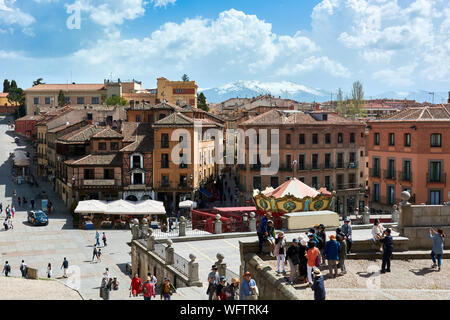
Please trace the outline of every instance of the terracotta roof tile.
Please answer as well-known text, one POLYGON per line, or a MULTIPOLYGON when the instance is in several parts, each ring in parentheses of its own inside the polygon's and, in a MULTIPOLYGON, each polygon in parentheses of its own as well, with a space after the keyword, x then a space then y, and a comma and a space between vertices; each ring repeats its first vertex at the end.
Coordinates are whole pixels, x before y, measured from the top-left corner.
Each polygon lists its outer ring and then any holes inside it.
POLYGON ((25 90, 25 92, 29 92, 52 91, 57 91, 61 90, 66 91, 97 91, 105 89, 105 88, 104 84, 42 84, 31 87, 25 90))
POLYGON ((407 108, 394 114, 388 115, 376 120, 372 120, 373 122, 380 121, 412 121, 421 121, 419 120, 428 121, 446 121, 450 120, 450 107, 445 105, 439 106, 433 106, 415 107, 407 108))
POLYGON ((106 127, 101 131, 93 135, 92 138, 117 138, 122 139, 123 137, 121 134, 114 130, 109 127, 106 127))
POLYGON ((63 136, 58 139, 58 143, 81 143, 89 141, 92 136, 97 133, 103 130, 105 128, 103 127, 98 127, 94 125, 88 125, 88 126, 81 128, 63 136))
POLYGON ((122 160, 121 162, 121 157, 120 153, 115 153, 111 154, 91 154, 83 157, 77 160, 69 160, 65 162, 68 164, 79 166, 89 165, 92 166, 112 166, 116 167, 117 166, 121 166, 122 160))

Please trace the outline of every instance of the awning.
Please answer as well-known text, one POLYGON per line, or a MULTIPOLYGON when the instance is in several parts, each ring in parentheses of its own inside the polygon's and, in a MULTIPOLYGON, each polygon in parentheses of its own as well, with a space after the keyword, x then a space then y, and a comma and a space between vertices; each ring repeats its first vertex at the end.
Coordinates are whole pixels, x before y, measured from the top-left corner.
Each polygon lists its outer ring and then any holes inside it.
POLYGON ((193 201, 189 200, 186 200, 179 203, 179 208, 195 208, 197 207, 197 203, 193 201))
POLYGON ((118 201, 114 201, 107 204, 107 208, 104 212, 105 214, 116 215, 131 215, 134 213, 135 209, 135 205, 133 202, 125 200, 116 200, 118 201))
POLYGON ((200 191, 201 192, 209 198, 212 198, 213 196, 208 190, 204 188, 201 188, 199 189, 200 191))
POLYGON ((134 214, 151 215, 149 214, 156 215, 162 215, 166 213, 166 211, 163 202, 152 200, 146 200, 139 202, 135 203, 134 208, 134 214))
POLYGON ((139 202, 133 202, 125 200, 119 200, 107 203, 106 201, 96 200, 88 200, 86 201, 80 201, 75 210, 75 213, 84 214, 95 214, 120 215, 162 215, 166 213, 163 202, 151 200, 147 200, 139 202))
POLYGON ((80 201, 77 206, 74 212, 76 213, 83 214, 104 213, 107 207, 107 203, 106 201, 96 200, 88 200, 86 201, 80 201))
POLYGON ((256 212, 256 207, 252 206, 248 207, 214 207, 213 210, 220 212, 256 212))

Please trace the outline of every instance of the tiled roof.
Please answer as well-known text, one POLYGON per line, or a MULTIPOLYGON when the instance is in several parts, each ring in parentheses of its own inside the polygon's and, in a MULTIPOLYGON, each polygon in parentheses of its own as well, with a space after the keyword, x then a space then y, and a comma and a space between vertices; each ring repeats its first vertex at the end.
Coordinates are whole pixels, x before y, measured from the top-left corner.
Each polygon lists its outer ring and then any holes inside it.
POLYGON ((5 98, 8 96, 8 93, 0 93, 0 97, 5 98))
POLYGON ((31 87, 25 90, 25 92, 30 92, 53 91, 57 91, 61 90, 66 91, 98 91, 106 88, 105 87, 104 84, 42 84, 31 87))
POLYGON ((61 137, 58 139, 58 143, 81 143, 89 141, 92 136, 97 133, 102 131, 105 127, 98 127, 94 125, 89 125, 87 126, 82 128, 74 131, 61 137))
POLYGON ((83 122, 84 121, 80 121, 73 123, 69 122, 59 126, 52 129, 48 130, 48 133, 54 133, 59 132, 59 131, 67 128, 73 125, 77 124, 81 122, 83 122))
MULTIPOLYGON (((133 131, 133 135, 128 137, 128 136, 124 137, 132 141, 132 142, 120 150, 123 152, 141 152, 139 153, 151 152, 153 149, 153 131, 151 123, 140 123, 133 129, 135 130, 128 130, 127 136, 131 131, 133 131)), ((128 128, 134 128, 130 127, 128 128)))
POLYGON ((66 164, 70 165, 83 166, 87 165, 92 166, 121 166, 121 157, 120 153, 113 153, 111 154, 92 154, 88 155, 76 160, 68 160, 67 159, 66 164))
POLYGON ((173 113, 166 117, 154 123, 155 126, 174 125, 191 125, 195 124, 193 119, 178 112, 179 113, 173 113))
POLYGON ((121 134, 114 130, 109 127, 106 127, 101 131, 93 135, 92 138, 115 138, 122 139, 123 137, 121 134))
POLYGON ((31 120, 37 121, 42 120, 43 116, 41 115, 27 115, 21 118, 16 119, 15 122, 20 121, 33 121, 31 120))
POLYGON ((450 121, 450 106, 446 105, 442 105, 440 106, 432 106, 418 107, 408 108, 393 114, 385 116, 381 118, 376 120, 371 120, 375 122, 380 121, 404 121, 408 120, 419 121, 450 121))
POLYGON ((166 102, 164 102, 152 106, 151 109, 159 109, 170 110, 181 111, 179 110, 183 109, 178 106, 170 104, 166 102))

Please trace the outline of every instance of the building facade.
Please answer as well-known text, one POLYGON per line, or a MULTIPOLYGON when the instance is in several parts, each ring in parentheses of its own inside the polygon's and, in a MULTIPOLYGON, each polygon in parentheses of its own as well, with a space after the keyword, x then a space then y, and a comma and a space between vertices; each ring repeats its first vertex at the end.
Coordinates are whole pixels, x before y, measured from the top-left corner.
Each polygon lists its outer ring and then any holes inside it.
POLYGON ((168 102, 169 104, 178 105, 182 106, 187 104, 191 106, 197 107, 197 91, 198 87, 195 81, 171 81, 162 77, 157 79, 157 99, 161 102, 168 102))

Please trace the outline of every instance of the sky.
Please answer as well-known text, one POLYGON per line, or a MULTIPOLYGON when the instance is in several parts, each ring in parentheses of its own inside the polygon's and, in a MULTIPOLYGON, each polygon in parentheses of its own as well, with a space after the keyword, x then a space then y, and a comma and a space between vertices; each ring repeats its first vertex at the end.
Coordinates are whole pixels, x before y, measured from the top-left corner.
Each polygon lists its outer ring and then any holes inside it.
POLYGON ((349 92, 353 81, 362 81, 367 95, 374 95, 385 92, 408 92, 416 90, 450 91, 450 0, 199 0, 0 0, 0 79, 15 79, 20 87, 27 88, 38 78, 44 78, 45 83, 99 83, 108 78, 125 80, 134 79, 142 81, 146 88, 156 88, 156 78, 163 76, 171 80, 179 80, 185 73, 202 88, 213 88, 240 80, 257 80, 263 82, 291 81, 312 88, 335 91, 340 87, 349 92))

